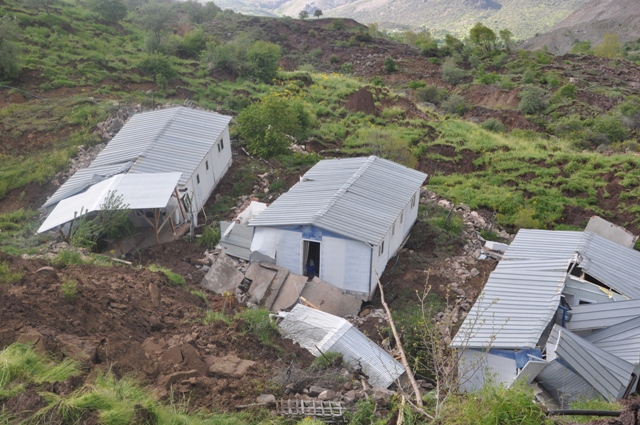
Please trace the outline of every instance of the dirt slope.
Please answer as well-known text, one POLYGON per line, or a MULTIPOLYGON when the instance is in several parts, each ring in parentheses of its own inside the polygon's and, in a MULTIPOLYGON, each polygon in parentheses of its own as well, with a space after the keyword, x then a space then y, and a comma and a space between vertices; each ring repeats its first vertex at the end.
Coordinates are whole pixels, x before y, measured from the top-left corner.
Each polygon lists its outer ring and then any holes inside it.
POLYGON ((557 54, 563 54, 569 51, 576 41, 589 41, 594 45, 601 43, 605 33, 616 33, 622 42, 634 41, 640 37, 640 5, 637 0, 593 0, 573 13, 548 32, 528 40, 519 47, 524 49, 536 50, 547 46, 550 52, 557 54))

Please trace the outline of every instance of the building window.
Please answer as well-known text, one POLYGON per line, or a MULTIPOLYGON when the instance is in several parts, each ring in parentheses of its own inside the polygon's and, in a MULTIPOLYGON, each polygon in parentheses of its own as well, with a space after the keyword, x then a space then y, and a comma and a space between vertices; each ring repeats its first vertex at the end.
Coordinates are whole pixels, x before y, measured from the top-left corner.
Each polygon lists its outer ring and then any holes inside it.
POLYGON ((224 148, 224 139, 221 139, 220 142, 220 150, 223 150, 224 148))
POLYGON ((379 256, 381 256, 384 252, 384 241, 382 241, 381 245, 379 247, 379 256))
POLYGON ((404 209, 401 213, 400 218, 400 222, 402 225, 403 221, 404 209))
POLYGON ((197 184, 200 184, 200 178, 198 173, 196 176, 197 184))
POLYGON ((416 194, 414 194, 411 201, 411 208, 414 208, 416 203, 416 194))
POLYGON ((208 161, 205 161, 206 170, 209 170, 209 166, 208 161))
POLYGON ((392 236, 395 235, 395 221, 392 226, 392 236))
POLYGON ((217 150, 220 154, 221 148, 220 147, 220 143, 218 143, 217 146, 217 150))

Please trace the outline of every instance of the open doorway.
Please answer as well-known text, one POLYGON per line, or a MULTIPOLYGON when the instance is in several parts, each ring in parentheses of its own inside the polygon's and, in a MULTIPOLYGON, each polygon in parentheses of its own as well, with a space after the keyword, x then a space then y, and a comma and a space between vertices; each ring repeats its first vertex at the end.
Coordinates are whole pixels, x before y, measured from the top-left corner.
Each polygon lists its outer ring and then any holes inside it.
POLYGON ((303 247, 303 274, 311 279, 315 276, 319 277, 320 267, 320 242, 312 241, 305 240, 303 247))

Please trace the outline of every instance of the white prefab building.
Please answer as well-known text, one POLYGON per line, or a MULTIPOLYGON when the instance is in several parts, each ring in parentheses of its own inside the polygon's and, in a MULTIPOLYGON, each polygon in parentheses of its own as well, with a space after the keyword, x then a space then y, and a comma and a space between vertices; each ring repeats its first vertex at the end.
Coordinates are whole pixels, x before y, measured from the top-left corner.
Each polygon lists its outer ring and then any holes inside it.
POLYGON ((347 292, 365 300, 371 298, 376 288, 376 273, 382 274, 388 262, 402 245, 417 217, 421 186, 428 175, 376 156, 357 158, 323 160, 310 169, 301 180, 249 223, 255 230, 250 253, 251 261, 268 261, 287 268, 294 273, 315 276, 347 292))
MULTIPOLYGON (((41 207, 47 213, 55 208, 56 224, 67 216, 70 221, 82 213, 78 206, 85 211, 102 195, 99 190, 87 191, 93 186, 121 174, 134 175, 165 175, 169 173, 179 173, 177 183, 164 178, 168 190, 174 194, 175 201, 168 200, 166 207, 154 214, 162 216, 171 215, 171 224, 179 224, 190 218, 193 225, 197 224, 197 216, 212 192, 230 167, 232 161, 229 131, 231 117, 212 112, 183 107, 165 109, 140 113, 133 116, 99 154, 89 167, 79 170, 64 183, 41 207), (81 200, 60 203, 84 194, 81 200), (93 192, 95 199, 90 197, 93 192)), ((138 193, 130 193, 133 186, 117 181, 119 187, 125 187, 130 199, 149 197, 148 190, 156 190, 153 185, 137 186, 138 193)), ((140 215, 138 222, 134 219, 134 225, 144 225, 151 221, 140 215)), ((39 231, 50 230, 50 226, 43 226, 39 231)), ((156 226, 159 218, 155 216, 156 226)))

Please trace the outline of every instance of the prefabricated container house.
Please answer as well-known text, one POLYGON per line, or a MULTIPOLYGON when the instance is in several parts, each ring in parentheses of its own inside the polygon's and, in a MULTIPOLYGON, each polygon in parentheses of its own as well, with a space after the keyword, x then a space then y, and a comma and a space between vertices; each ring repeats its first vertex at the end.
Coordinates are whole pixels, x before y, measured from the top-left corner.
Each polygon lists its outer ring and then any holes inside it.
MULTIPOLYGON (((176 107, 135 114, 124 126, 87 168, 79 170, 64 183, 41 207, 46 213, 56 208, 68 208, 79 203, 71 202, 60 205, 60 201, 82 194, 90 187, 120 174, 146 174, 179 173, 175 194, 180 201, 180 208, 171 208, 172 222, 178 224, 190 219, 193 225, 197 224, 197 216, 212 192, 230 167, 232 160, 228 125, 231 117, 212 112, 183 107, 176 107)), ((146 226, 149 220, 141 215, 133 218, 135 226, 146 226)), ((140 197, 148 196, 149 187, 139 187, 140 197)), ((76 216, 81 211, 68 211, 60 216, 76 216)), ((161 213, 168 214, 166 207, 161 213)))
POLYGON ((249 223, 255 230, 251 248, 251 260, 268 261, 287 268, 294 273, 315 276, 339 288, 364 300, 371 298, 376 288, 376 273, 382 274, 388 262, 402 245, 417 217, 421 186, 428 175, 376 156, 326 160, 321 161, 304 174, 301 180, 249 223))

